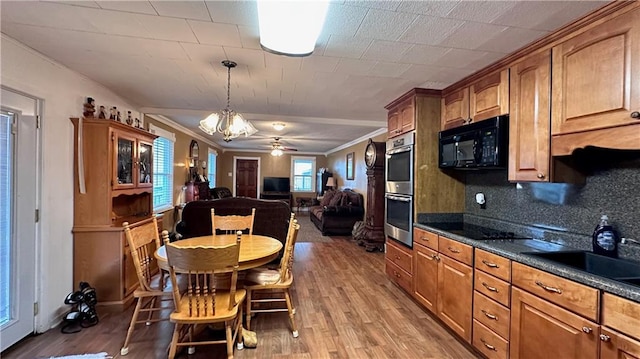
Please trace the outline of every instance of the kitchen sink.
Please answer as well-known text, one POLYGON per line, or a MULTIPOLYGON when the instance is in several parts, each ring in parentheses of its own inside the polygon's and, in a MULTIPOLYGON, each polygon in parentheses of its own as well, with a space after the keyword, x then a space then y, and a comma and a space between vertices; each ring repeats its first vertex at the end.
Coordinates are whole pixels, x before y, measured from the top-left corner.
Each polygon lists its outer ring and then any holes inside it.
POLYGON ((622 259, 612 258, 586 251, 556 251, 552 252, 527 252, 522 254, 533 256, 553 262, 575 268, 592 274, 617 280, 634 285, 640 285, 640 264, 622 259))

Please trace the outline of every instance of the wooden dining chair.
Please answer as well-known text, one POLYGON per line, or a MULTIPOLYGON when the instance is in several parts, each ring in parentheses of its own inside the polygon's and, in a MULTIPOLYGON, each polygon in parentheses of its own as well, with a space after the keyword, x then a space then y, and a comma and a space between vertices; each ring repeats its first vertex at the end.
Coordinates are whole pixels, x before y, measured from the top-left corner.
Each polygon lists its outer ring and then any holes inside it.
MULTIPOLYGON (((153 255, 160 243, 157 220, 155 216, 149 219, 132 224, 125 222, 123 224, 125 236, 127 240, 139 283, 139 287, 134 291, 133 295, 137 302, 133 314, 121 352, 122 356, 127 355, 129 351, 129 343, 136 324, 143 323, 147 325, 157 321, 168 320, 168 317, 153 319, 153 313, 168 309, 161 304, 161 300, 171 300, 172 291, 164 291, 165 288, 162 271, 158 271, 157 261, 153 255), (139 318, 142 313, 147 313, 146 318, 142 319, 139 318)), ((168 232, 163 230, 163 237, 168 238, 168 232)))
POLYGON ((252 208, 251 214, 246 216, 240 215, 226 215, 224 216, 215 214, 215 209, 211 207, 212 234, 220 233, 227 234, 235 234, 239 230, 244 232, 248 230, 248 234, 252 234, 256 208, 252 208))
POLYGON ((233 342, 237 342, 238 349, 242 349, 242 322, 243 306, 247 290, 236 288, 238 272, 240 241, 242 235, 238 234, 235 243, 223 246, 179 246, 165 241, 171 281, 176 289, 177 273, 181 273, 187 282, 187 291, 174 290, 175 311, 170 315, 170 320, 176 324, 170 346, 168 358, 175 358, 178 346, 189 346, 188 354, 194 354, 194 345, 205 345, 226 343, 228 358, 233 358, 233 342), (193 340, 198 330, 214 323, 224 323, 225 331, 225 340, 206 340, 197 342, 193 340), (218 275, 231 275, 230 283, 219 284, 218 275))
POLYGON ((245 289, 247 290, 246 309, 246 329, 250 330, 251 317, 252 313, 288 312, 293 337, 298 337, 298 333, 294 318, 295 312, 292 302, 289 290, 293 283, 293 276, 292 269, 295 243, 300 226, 295 218, 295 214, 293 212, 290 218, 283 256, 281 260, 278 268, 274 269, 267 267, 259 267, 247 271, 245 279, 245 289), (286 308, 265 308, 253 307, 253 303, 272 303, 275 302, 286 302, 286 308), (255 292, 259 292, 260 298, 254 298, 255 292))

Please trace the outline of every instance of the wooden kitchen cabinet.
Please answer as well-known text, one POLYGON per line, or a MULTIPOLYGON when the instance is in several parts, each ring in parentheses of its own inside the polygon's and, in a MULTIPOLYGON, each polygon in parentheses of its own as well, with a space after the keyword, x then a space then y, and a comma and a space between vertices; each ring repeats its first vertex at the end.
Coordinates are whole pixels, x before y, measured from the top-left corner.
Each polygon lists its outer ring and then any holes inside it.
POLYGON ((640 341, 634 339, 619 333, 606 327, 602 327, 600 337, 601 342, 600 359, 640 359, 640 341))
POLYGON ((410 294, 412 292, 413 274, 413 254, 411 250, 392 239, 387 239, 386 242, 385 265, 385 270, 388 277, 406 291, 410 294))
POLYGON ((549 50, 528 57, 510 67, 510 110, 509 133, 509 154, 508 177, 509 181, 533 181, 546 182, 550 181, 551 145, 550 124, 551 54, 549 50))
POLYGON ((444 95, 442 99, 441 120, 441 126, 442 130, 456 127, 484 120, 509 113, 509 70, 506 69, 490 74, 474 82, 470 86, 454 90, 444 95))
POLYGON ((589 145, 600 147, 620 149, 640 149, 640 9, 634 9, 596 25, 590 29, 553 47, 552 74, 552 144, 551 151, 552 155, 569 155, 576 149, 589 145))
POLYGON ((602 297, 602 325, 600 338, 601 342, 601 359, 640 358, 640 303, 634 302, 609 293, 604 293, 602 297))
POLYGON ((595 359, 599 357, 598 351, 600 326, 597 324, 534 295, 517 288, 512 288, 510 351, 510 359, 532 358, 595 359))
POLYGON ((399 103, 388 109, 388 138, 391 138, 415 130, 415 97, 410 97, 405 99, 404 99, 399 103))
POLYGON ((413 280, 413 297, 430 311, 439 317, 442 321, 467 342, 471 342, 472 319, 472 312, 473 270, 469 264, 472 260, 473 252, 472 247, 467 245, 421 229, 414 228, 414 238, 420 239, 414 242, 413 258, 414 262, 413 280), (430 246, 421 245, 421 242, 430 246))
POLYGON ((468 342, 471 343, 472 317, 473 271, 471 267, 448 257, 445 255, 439 255, 438 274, 438 290, 437 313, 438 317, 463 339, 468 342))
POLYGON ((153 186, 152 181, 152 163, 153 159, 152 155, 153 141, 151 136, 147 133, 142 136, 134 132, 111 128, 111 135, 113 143, 112 151, 114 151, 112 158, 113 162, 112 169, 111 185, 114 190, 122 190, 144 188, 150 188, 153 186))

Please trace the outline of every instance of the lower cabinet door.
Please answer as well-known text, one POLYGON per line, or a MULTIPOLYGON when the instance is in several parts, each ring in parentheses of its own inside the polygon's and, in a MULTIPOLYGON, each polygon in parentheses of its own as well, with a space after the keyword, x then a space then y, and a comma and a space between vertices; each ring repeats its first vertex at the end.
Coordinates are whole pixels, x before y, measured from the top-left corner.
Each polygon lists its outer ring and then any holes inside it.
POLYGON ((473 280, 473 268, 450 258, 444 255, 439 255, 440 260, 438 268, 438 290, 437 313, 438 317, 463 339, 471 344, 472 314, 473 280))
POLYGON ((551 303, 517 288, 512 288, 510 359, 531 358, 598 359, 599 325, 592 322, 551 303))
POLYGON ((436 313, 437 307, 436 308, 438 288, 438 269, 437 252, 420 245, 414 244, 414 266, 415 270, 414 277, 414 297, 432 313, 436 313))
POLYGON ((627 359, 640 359, 640 342, 610 329, 602 327, 600 336, 601 342, 601 352, 600 359, 618 359, 622 358, 627 359))

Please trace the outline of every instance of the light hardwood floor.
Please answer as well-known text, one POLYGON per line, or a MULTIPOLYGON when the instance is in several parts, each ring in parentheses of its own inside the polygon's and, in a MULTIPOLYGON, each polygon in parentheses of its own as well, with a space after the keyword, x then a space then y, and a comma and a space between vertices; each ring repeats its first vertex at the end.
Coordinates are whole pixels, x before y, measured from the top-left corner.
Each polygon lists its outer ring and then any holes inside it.
MULTIPOLYGON (((396 286, 387 279, 384 272, 384 253, 368 253, 346 237, 336 237, 324 242, 296 243, 294 269, 295 281, 292 294, 297 311, 296 318, 300 335, 296 340, 290 335, 287 313, 259 314, 252 320, 252 329, 258 333, 258 346, 254 349, 235 350, 235 358, 409 358, 413 359, 438 358, 475 358, 479 356, 459 341, 396 286)), ((115 358, 120 358, 119 351, 124 339, 133 308, 121 313, 100 312, 100 324, 75 334, 61 334, 58 328, 24 340, 1 355, 6 359, 29 358, 47 358, 51 356, 86 353, 107 352, 115 358)), ((147 327, 139 325, 133 335, 129 353, 125 358, 165 358, 173 326, 170 322, 160 322, 147 327)), ((188 356, 185 349, 177 358, 226 358, 224 345, 198 347, 196 354, 188 356)))

